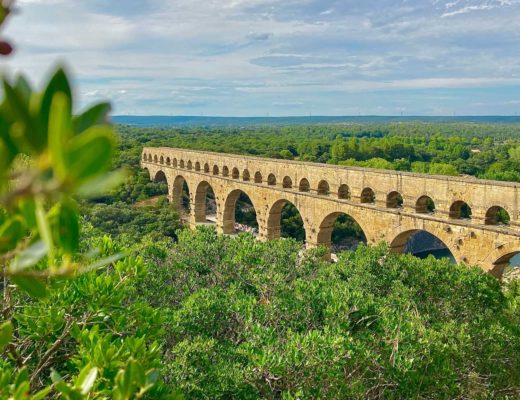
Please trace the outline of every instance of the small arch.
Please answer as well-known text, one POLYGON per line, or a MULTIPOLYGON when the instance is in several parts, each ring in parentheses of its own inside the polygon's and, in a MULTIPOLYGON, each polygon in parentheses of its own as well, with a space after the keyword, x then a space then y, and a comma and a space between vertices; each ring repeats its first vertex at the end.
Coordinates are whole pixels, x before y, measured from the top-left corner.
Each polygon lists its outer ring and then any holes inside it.
POLYGON ((164 158, 162 155, 160 158, 160 164, 164 164, 164 158))
POLYGON ((256 210, 249 196, 244 192, 238 189, 232 191, 227 197, 224 205, 223 228, 223 234, 232 234, 238 232, 249 232, 254 234, 258 234, 258 226, 256 210))
POLYGON ((187 163, 187 168, 188 170, 192 170, 192 163, 190 159, 187 163))
POLYGON ((204 166, 204 173, 208 173, 210 172, 210 168, 208 163, 205 163, 204 166))
POLYGON ((366 188, 362 190, 360 201, 361 199, 361 203, 368 204, 374 204, 376 200, 375 192, 370 188, 366 188))
POLYGON ((178 164, 177 160, 175 157, 173 160, 173 167, 177 168, 178 164))
POLYGON ((292 179, 288 176, 284 176, 282 184, 283 188, 288 189, 292 189, 293 184, 292 183, 292 179))
POLYGON ((142 159, 144 160, 142 161, 147 161, 148 159, 148 157, 146 153, 143 153, 142 159))
POLYGON ((181 168, 185 168, 185 164, 184 160, 180 160, 179 167, 181 168))
POLYGON ((197 171, 197 172, 201 170, 200 162, 196 162, 195 165, 195 171, 197 171))
POLYGON ((403 199, 402 195, 398 192, 397 191, 393 191, 387 195, 386 203, 386 207, 389 208, 395 208, 393 209, 402 208, 403 206, 403 199))
POLYGON ((258 170, 255 174, 254 178, 254 182, 256 183, 260 183, 260 185, 263 181, 263 178, 261 173, 258 170))
POLYGON ((323 180, 319 182, 317 190, 317 194, 323 196, 328 196, 330 193, 330 187, 328 182, 324 180, 323 180))
POLYGON ((470 206, 465 202, 461 200, 457 201, 455 201, 451 206, 450 208, 449 215, 451 219, 471 219, 472 211, 470 206))
POLYGON ((510 253, 509 253, 502 256, 493 263, 493 268, 489 272, 494 276, 500 279, 505 276, 506 277, 513 272, 516 276, 516 272, 520 266, 520 251, 515 251, 510 253))
POLYGON ((154 157, 154 162, 157 163, 158 161, 158 157, 156 154, 154 157))
POLYGON ((235 167, 234 169, 233 167, 232 174, 232 178, 235 179, 239 179, 239 170, 235 167))
POLYGON ((152 162, 152 156, 150 153, 148 156, 148 161, 151 162, 152 162))
POLYGON ((351 198, 350 189, 348 185, 344 184, 343 184, 339 186, 338 191, 338 199, 343 199, 348 200, 351 198))
POLYGON ((404 253, 411 254, 419 258, 425 258, 431 255, 437 259, 448 258, 455 264, 456 260, 453 253, 445 243, 437 236, 425 230, 413 229, 401 233, 394 238, 390 244, 390 248, 393 253, 404 253))
POLYGON ((306 238, 305 226, 301 214, 295 205, 291 202, 285 199, 281 199, 276 201, 269 210, 269 214, 267 220, 267 239, 272 240, 282 238, 291 238, 304 243, 306 238))
POLYGON ((248 170, 246 168, 243 172, 242 177, 243 181, 250 181, 250 174, 248 170))
POLYGON ((417 200, 415 209, 416 213, 423 214, 433 214, 435 211, 435 205, 434 201, 428 196, 424 195, 417 200))
POLYGON ((510 222, 510 216, 508 212, 502 207, 498 206, 493 206, 487 210, 485 218, 485 225, 503 225, 507 226, 510 222))
POLYGON ((213 175, 219 175, 219 167, 216 165, 214 165, 213 168, 213 175))
POLYGON ((302 192, 310 192, 310 185, 309 181, 305 178, 301 179, 301 180, 299 184, 299 191, 302 192))
POLYGON ((172 158, 168 157, 166 159, 166 165, 170 166, 171 164, 171 159, 172 158))
POLYGON ((222 171, 222 175, 225 177, 228 177, 229 175, 229 168, 226 166, 224 166, 222 171))
POLYGON ((276 184, 276 178, 274 174, 269 174, 268 177, 267 181, 268 185, 273 186, 277 185, 276 184))

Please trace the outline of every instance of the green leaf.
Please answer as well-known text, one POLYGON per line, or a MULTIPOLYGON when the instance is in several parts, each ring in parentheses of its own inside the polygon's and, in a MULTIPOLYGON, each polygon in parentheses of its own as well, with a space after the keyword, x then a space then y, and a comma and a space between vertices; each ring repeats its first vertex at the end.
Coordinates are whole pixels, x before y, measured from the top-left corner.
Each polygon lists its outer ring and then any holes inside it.
POLYGON ((116 171, 112 171, 97 178, 90 180, 81 186, 77 189, 76 194, 82 197, 89 198, 100 196, 108 193, 111 189, 116 187, 122 183, 129 175, 128 171, 124 170, 118 170, 116 171))
POLYGON ((82 274, 87 273, 93 271, 111 264, 125 257, 127 255, 123 253, 117 253, 119 254, 112 255, 102 259, 90 265, 83 267, 78 272, 82 274))
POLYGON ((17 386, 13 396, 14 400, 19 400, 26 399, 30 389, 29 382, 25 381, 18 386, 17 386))
POLYGON ((57 93, 62 93, 67 100, 66 104, 68 104, 68 109, 64 111, 71 117, 73 107, 71 87, 66 73, 63 68, 59 67, 56 71, 49 82, 42 97, 40 109, 40 124, 44 133, 45 142, 49 136, 51 128, 50 125, 50 121, 51 109, 54 98, 57 93))
POLYGON ((103 124, 107 123, 108 114, 111 110, 111 105, 108 103, 102 103, 95 105, 73 119, 73 124, 74 132, 77 134, 81 133, 95 125, 103 124))
POLYGON ((10 342, 12 340, 13 328, 11 321, 4 321, 0 326, 0 353, 2 353, 4 349, 10 342))
POLYGON ((62 93, 56 93, 52 101, 48 123, 49 127, 48 139, 49 149, 52 164, 59 178, 64 180, 67 175, 67 166, 65 160, 65 156, 64 152, 67 141, 71 136, 70 104, 67 96, 62 93))
POLYGON ((96 367, 92 368, 88 364, 81 372, 76 383, 76 387, 80 389, 82 394, 86 395, 91 389, 97 377, 98 370, 96 367))
POLYGON ((66 252, 73 253, 79 249, 79 238, 80 234, 79 219, 79 214, 75 201, 68 199, 59 204, 58 209, 58 224, 57 241, 66 252))
POLYGON ((39 136, 39 132, 34 120, 30 113, 28 105, 24 100, 24 95, 20 93, 6 81, 4 80, 3 84, 5 100, 4 101, 4 115, 11 121, 10 134, 13 140, 17 143, 19 147, 30 153, 36 150, 36 152, 42 149, 42 144, 39 136))
POLYGON ((19 217, 14 217, 5 222, 0 228, 0 251, 7 251, 11 250, 15 248, 18 242, 25 234, 24 225, 22 221, 19 217))
POLYGON ((30 101, 32 93, 32 89, 29 83, 26 78, 22 75, 19 75, 16 80, 15 83, 14 87, 15 89, 19 94, 23 100, 27 108, 29 109, 30 101))
POLYGON ((27 368, 28 367, 23 367, 18 373, 17 375, 14 383, 15 387, 21 386, 22 385, 29 380, 29 374, 27 368))
POLYGON ((63 379, 59 373, 56 370, 52 369, 51 372, 50 377, 53 383, 56 383, 62 381, 63 379))
POLYGON ((10 132, 10 125, 6 119, 0 113, 0 153, 3 157, 0 157, 0 173, 6 172, 10 167, 13 161, 19 152, 18 147, 11 137, 10 132))
POLYGON ((34 400, 41 400, 45 399, 52 389, 52 387, 46 387, 35 394, 29 399, 34 400))
POLYGON ((69 178, 80 181, 85 181, 96 177, 107 170, 111 164, 112 158, 114 152, 115 144, 112 128, 105 126, 98 126, 89 129, 83 133, 75 137, 69 142, 66 152, 66 159, 68 174, 69 178))
POLYGON ((47 290, 45 284, 40 280, 38 278, 25 276, 12 276, 10 279, 17 285, 22 289, 26 291, 29 295, 35 298, 40 299, 45 298, 47 294, 47 290))
POLYGON ((26 226, 31 229, 36 228, 37 224, 35 213, 35 203, 33 198, 22 198, 18 204, 18 208, 25 221, 26 226))
POLYGON ((37 264, 47 253, 48 249, 46 244, 42 241, 38 241, 27 248, 20 253, 16 258, 11 265, 9 269, 10 273, 16 274, 23 270, 31 267, 37 264))

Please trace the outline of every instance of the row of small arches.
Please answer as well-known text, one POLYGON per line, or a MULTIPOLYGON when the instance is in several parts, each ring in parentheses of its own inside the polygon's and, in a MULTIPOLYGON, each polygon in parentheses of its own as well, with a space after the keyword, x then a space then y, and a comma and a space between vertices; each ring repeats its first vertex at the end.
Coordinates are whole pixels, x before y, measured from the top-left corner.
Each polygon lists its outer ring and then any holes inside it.
MULTIPOLYGON (((211 168, 209 164, 205 163, 202 167, 198 161, 193 164, 191 160, 187 161, 181 160, 178 162, 176 158, 154 156, 143 154, 143 160, 160 164, 192 170, 199 171, 203 170, 204 173, 211 173, 216 176, 220 175, 234 179, 240 179, 240 173, 239 169, 235 167, 230 171, 227 166, 222 166, 222 172, 216 164, 211 168)), ((510 220, 508 212, 503 208, 499 206, 493 206, 486 211, 485 222, 486 225, 508 225, 510 220)), ((470 219, 472 214, 471 208, 465 201, 456 201, 451 205, 448 216, 452 219, 470 219)), ((435 213, 435 204, 432 198, 426 195, 421 197, 416 201, 415 208, 415 212, 421 214, 431 214, 435 213)), ((398 191, 393 191, 386 196, 386 208, 398 209, 402 208, 404 203, 402 195, 398 191)), ((372 188, 367 187, 363 189, 360 195, 360 203, 365 204, 376 204, 376 194, 372 188)), ((245 169, 242 173, 242 180, 247 182, 252 181, 260 184, 264 182, 261 172, 256 172, 252 178, 249 170, 245 169)), ((316 190, 316 194, 322 196, 331 196, 330 184, 324 180, 319 182, 316 190)), ((337 198, 343 200, 351 200, 351 192, 348 185, 343 184, 338 187, 337 198)), ((298 185, 299 192, 311 192, 311 184, 306 178, 302 178, 298 185)), ((293 189, 293 181, 289 176, 285 176, 282 181, 282 188, 287 189, 293 189)), ((277 186, 277 181, 276 176, 272 173, 267 176, 266 184, 270 186, 277 186)))

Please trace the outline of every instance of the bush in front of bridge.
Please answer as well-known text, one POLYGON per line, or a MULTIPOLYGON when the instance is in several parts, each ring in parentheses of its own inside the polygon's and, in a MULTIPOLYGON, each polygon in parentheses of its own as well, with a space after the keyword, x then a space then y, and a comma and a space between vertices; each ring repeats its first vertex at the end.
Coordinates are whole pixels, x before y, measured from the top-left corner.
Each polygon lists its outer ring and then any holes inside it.
POLYGON ((212 229, 180 233, 179 243, 171 247, 155 242, 150 248, 155 272, 139 285, 142 296, 155 307, 160 308, 165 321, 165 352, 163 362, 166 379, 181 388, 189 398, 351 398, 355 399, 450 398, 513 398, 520 393, 520 319, 518 286, 504 291, 498 281, 479 270, 432 259, 420 260, 410 256, 390 255, 385 245, 344 253, 337 264, 321 262, 319 250, 300 254, 300 246, 291 239, 259 244, 252 236, 242 235, 235 239, 217 236, 212 229))

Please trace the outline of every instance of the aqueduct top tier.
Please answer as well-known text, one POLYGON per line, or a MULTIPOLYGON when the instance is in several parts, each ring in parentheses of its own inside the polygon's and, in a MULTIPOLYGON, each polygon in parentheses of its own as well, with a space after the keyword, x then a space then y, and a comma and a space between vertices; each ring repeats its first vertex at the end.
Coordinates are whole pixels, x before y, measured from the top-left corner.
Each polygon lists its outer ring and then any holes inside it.
MULTIPOLYGON (((447 245, 458 260, 485 266, 489 271, 520 250, 519 183, 482 180, 471 177, 451 177, 283 160, 171 148, 143 148, 141 166, 149 170, 152 178, 161 170, 168 182, 171 200, 175 190, 175 179, 180 176, 193 186, 203 182, 214 189, 217 200, 217 227, 225 233, 229 223, 225 208, 230 193, 240 189, 248 194, 256 208, 261 239, 275 238, 280 229, 271 214, 278 212, 277 200, 289 201, 297 206, 304 220, 308 244, 330 244, 330 221, 326 222, 328 215, 345 212, 354 217, 363 228, 370 243, 385 239, 398 249, 407 232, 425 230, 436 235, 447 245)), ((190 188, 194 212, 193 222, 199 222, 197 215, 197 188, 190 188)))
MULTIPOLYGON (((471 209, 473 223, 486 224, 486 215, 492 207, 500 207, 507 211, 511 219, 511 226, 520 226, 519 215, 519 205, 520 183, 482 180, 471 177, 454 177, 352 167, 236 155, 171 148, 144 148, 143 153, 143 161, 181 169, 189 170, 241 180, 283 187, 284 179, 290 179, 295 190, 302 189, 320 195, 320 190, 328 195, 368 203, 372 202, 368 188, 374 193, 376 206, 387 207, 387 196, 395 192, 399 193, 403 199, 403 209, 417 212, 418 201, 425 196, 431 198, 435 206, 435 214, 455 218, 458 202, 465 202, 471 209)), ((493 221, 487 220, 491 226, 493 221)))

